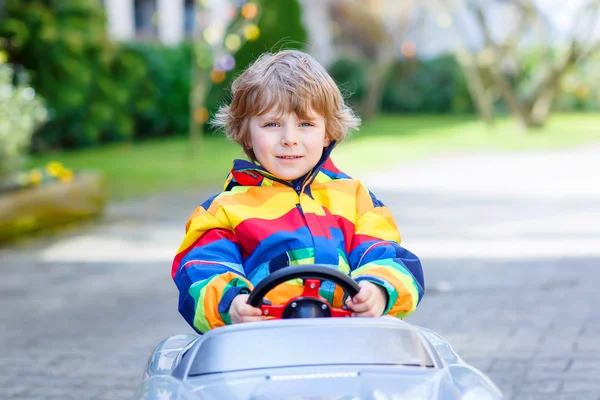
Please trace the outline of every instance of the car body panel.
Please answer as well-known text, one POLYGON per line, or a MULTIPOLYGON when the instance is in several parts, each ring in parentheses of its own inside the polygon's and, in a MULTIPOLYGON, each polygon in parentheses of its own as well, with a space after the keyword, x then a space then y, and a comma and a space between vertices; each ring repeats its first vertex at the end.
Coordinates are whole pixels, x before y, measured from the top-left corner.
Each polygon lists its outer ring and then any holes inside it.
POLYGON ((260 400, 281 399, 401 399, 466 399, 495 400, 502 399, 502 394, 489 378, 480 371, 464 362, 441 336, 428 329, 414 326, 396 318, 383 317, 379 318, 323 318, 276 320, 227 326, 210 331, 204 335, 175 335, 162 341, 151 356, 136 396, 136 400, 149 399, 176 399, 181 400, 204 399, 260 400))

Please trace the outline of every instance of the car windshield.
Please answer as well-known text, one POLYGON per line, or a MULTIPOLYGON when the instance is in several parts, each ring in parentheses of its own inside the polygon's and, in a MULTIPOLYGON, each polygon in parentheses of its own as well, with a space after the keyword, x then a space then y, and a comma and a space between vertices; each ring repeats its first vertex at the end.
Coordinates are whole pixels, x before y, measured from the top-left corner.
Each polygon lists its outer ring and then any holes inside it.
POLYGON ((320 319, 309 324, 301 321, 276 321, 231 329, 220 328, 207 334, 197 345, 196 351, 188 352, 184 358, 193 358, 188 374, 192 376, 238 371, 277 368, 323 365, 385 365, 389 366, 408 365, 435 367, 434 363, 418 332, 407 325, 343 319, 339 321, 328 319, 320 319))

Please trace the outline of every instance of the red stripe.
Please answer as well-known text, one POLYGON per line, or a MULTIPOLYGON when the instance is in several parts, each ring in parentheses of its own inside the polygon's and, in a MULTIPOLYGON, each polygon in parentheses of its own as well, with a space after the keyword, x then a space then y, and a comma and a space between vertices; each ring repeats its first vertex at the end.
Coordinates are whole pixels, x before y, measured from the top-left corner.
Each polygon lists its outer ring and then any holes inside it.
POLYGON ((355 233, 355 225, 351 222, 345 218, 341 216, 333 216, 337 222, 337 226, 341 229, 343 236, 344 236, 345 248, 346 253, 350 254, 355 233))
POLYGON ((248 257, 261 242, 273 234, 280 232, 293 232, 306 225, 304 219, 296 207, 282 216, 272 220, 268 220, 256 218, 250 218, 243 221, 235 227, 235 233, 238 239, 240 247, 242 250, 242 258, 248 257))
POLYGON ((336 167, 335 166, 332 161, 331 158, 327 158, 322 168, 328 171, 330 171, 336 174, 340 174, 340 170, 336 167))
POLYGON ((375 241, 381 241, 382 239, 375 237, 370 236, 368 235, 360 234, 356 234, 353 239, 352 244, 351 250, 353 250, 362 244, 366 242, 375 241))
POLYGON ((306 220, 312 235, 316 237, 324 237, 328 239, 332 239, 331 233, 328 228, 331 226, 331 221, 335 224, 332 226, 337 226, 337 221, 329 215, 330 216, 319 216, 312 214, 305 214, 306 220))
POLYGON ((220 228, 216 228, 207 231, 202 235, 191 245, 180 253, 176 255, 172 264, 172 278, 174 279, 176 274, 179 269, 181 261, 189 252, 195 248, 203 246, 214 242, 222 239, 226 239, 236 243, 237 240, 233 232, 229 230, 220 228))

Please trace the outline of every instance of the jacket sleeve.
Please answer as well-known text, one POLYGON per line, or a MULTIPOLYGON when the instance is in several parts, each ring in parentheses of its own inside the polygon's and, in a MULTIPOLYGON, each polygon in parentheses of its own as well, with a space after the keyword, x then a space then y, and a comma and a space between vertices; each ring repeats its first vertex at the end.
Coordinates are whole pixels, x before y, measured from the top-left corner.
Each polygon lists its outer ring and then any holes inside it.
POLYGON ((388 305, 383 313, 401 318, 406 317, 414 311, 424 295, 424 283, 422 267, 419 258, 400 245, 401 239, 395 222, 390 210, 362 185, 357 195, 357 218, 355 226, 355 232, 352 242, 350 256, 351 275, 356 281, 367 280, 383 287, 388 295, 388 305))
POLYGON ((179 311, 189 324, 199 333, 203 333, 211 329, 231 323, 229 315, 229 308, 234 297, 240 293, 249 293, 251 289, 251 283, 246 279, 242 263, 242 257, 237 241, 227 217, 219 207, 210 207, 211 212, 216 208, 214 213, 208 212, 206 208, 200 206, 195 211, 186 224, 186 234, 172 265, 172 277, 179 291, 179 311))

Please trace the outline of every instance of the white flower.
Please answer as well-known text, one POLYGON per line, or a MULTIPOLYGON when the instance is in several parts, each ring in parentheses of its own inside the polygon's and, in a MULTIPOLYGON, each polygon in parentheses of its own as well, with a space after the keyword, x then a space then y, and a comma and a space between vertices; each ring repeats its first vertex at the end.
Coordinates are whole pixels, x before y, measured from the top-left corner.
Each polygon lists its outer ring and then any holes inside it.
POLYGON ((21 85, 13 85, 14 72, 9 64, 0 64, 0 185, 19 169, 27 152, 33 133, 40 123, 45 121, 47 114, 45 107, 42 101, 36 94, 33 88, 21 85))

